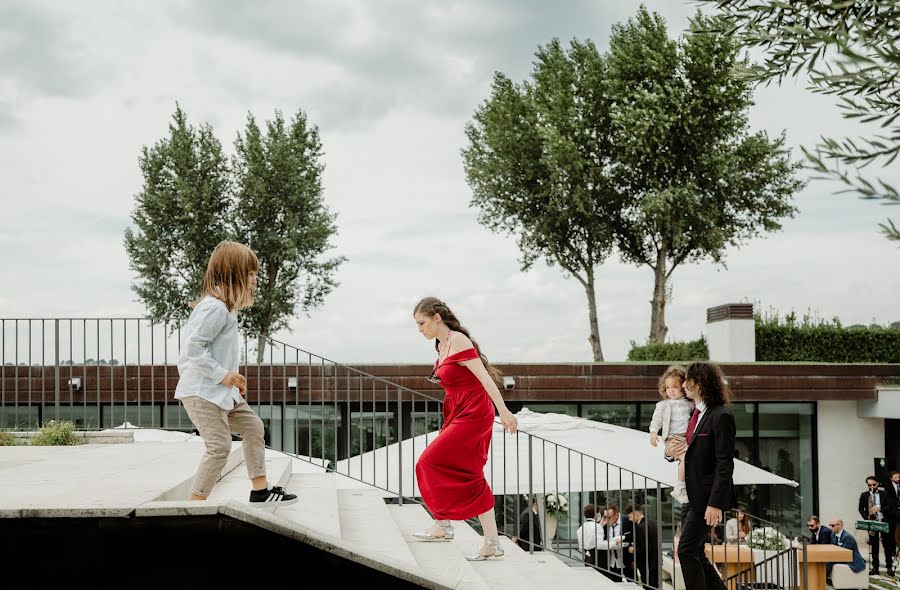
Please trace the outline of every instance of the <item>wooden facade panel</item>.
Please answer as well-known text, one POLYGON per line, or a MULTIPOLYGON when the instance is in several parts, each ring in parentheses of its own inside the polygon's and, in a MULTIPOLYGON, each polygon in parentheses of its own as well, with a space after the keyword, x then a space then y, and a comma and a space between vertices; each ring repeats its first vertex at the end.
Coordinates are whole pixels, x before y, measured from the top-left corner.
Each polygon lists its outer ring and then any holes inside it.
MULTIPOLYGON (((429 365, 359 365, 353 369, 374 373, 371 377, 345 368, 290 366, 240 367, 248 378, 250 399, 298 401, 341 400, 370 401, 374 392, 376 401, 397 400, 398 385, 437 400, 443 399, 443 389, 425 380, 431 369, 429 365), (287 388, 288 378, 297 378, 297 390, 287 388)), ((657 377, 667 367, 665 363, 584 364, 500 365, 506 374, 515 378, 515 388, 502 391, 507 400, 536 402, 571 401, 598 402, 633 401, 649 402, 658 400, 657 377)), ((900 382, 900 365, 736 364, 723 366, 739 401, 873 400, 879 383, 900 382)), ((80 403, 97 401, 99 388, 100 401, 150 399, 151 393, 157 399, 173 396, 178 380, 177 366, 63 366, 59 368, 61 401, 80 403), (70 394, 67 383, 70 376, 82 379, 81 389, 70 394)), ((30 393, 31 401, 55 401, 56 367, 6 367, 0 375, 0 395, 4 404, 27 402, 30 393)), ((412 399, 415 394, 404 392, 404 400, 412 399)))

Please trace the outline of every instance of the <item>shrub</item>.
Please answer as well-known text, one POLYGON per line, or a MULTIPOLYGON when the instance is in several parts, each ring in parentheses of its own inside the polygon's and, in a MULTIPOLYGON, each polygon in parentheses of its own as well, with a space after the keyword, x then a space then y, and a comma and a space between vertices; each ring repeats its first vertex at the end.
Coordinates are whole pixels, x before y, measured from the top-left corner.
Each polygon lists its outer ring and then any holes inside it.
POLYGON ((18 439, 9 432, 4 430, 0 430, 0 446, 17 446, 19 443, 18 439))
POLYGON ((793 311, 782 318, 777 312, 770 311, 764 315, 757 313, 755 317, 756 335, 756 361, 784 362, 879 363, 900 363, 900 329, 895 322, 887 327, 874 324, 868 326, 858 325, 844 327, 837 318, 827 321, 807 313, 800 319, 793 311))
POLYGON ((68 421, 58 421, 52 420, 46 423, 32 439, 31 444, 35 446, 65 446, 79 444, 73 434, 75 429, 74 424, 68 421))
POLYGON ((698 340, 685 342, 675 342, 660 344, 649 343, 644 345, 636 345, 634 341, 631 342, 632 347, 628 355, 628 361, 655 361, 678 362, 702 360, 708 360, 709 356, 708 347, 705 339, 702 335, 698 340))

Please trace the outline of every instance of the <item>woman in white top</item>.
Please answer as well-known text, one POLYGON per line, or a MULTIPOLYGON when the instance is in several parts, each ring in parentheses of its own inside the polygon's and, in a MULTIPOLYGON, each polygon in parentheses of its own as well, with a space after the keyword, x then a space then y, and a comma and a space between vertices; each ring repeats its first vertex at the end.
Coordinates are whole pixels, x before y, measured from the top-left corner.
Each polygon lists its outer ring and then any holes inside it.
POLYGON ((735 511, 735 517, 728 520, 725 526, 725 538, 727 543, 735 543, 746 544, 747 539, 750 535, 751 529, 749 518, 747 514, 742 509, 738 508, 735 511))
POLYGON ((178 361, 179 379, 175 393, 205 443, 205 451, 192 483, 191 500, 206 500, 221 474, 231 449, 231 432, 238 432, 242 437, 245 463, 252 486, 250 505, 273 507, 296 503, 297 497, 276 486, 269 489, 266 474, 264 432, 263 424, 244 399, 247 379, 239 373, 239 341, 236 312, 252 305, 256 286, 256 275, 259 269, 258 259, 250 249, 239 243, 223 241, 212 252, 203 281, 201 297, 196 303, 183 330, 183 345, 178 361))

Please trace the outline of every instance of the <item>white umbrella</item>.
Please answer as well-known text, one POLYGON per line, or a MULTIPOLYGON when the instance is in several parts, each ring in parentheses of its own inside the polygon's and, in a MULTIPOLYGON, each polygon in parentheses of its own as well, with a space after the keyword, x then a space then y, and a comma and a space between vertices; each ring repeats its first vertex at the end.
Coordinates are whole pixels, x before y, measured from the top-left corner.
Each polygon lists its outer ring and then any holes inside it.
MULTIPOLYGON (((677 478, 677 465, 664 460, 662 447, 649 446, 649 433, 567 415, 534 413, 525 408, 517 414, 521 434, 509 435, 498 422, 494 426, 491 449, 484 473, 495 495, 560 492, 639 490, 673 486, 677 478), (529 474, 529 453, 532 469, 529 474)), ((414 466, 425 447, 439 436, 439 432, 432 432, 337 462, 336 471, 394 493, 401 493, 406 496, 420 496, 414 475, 414 466)), ((786 479, 736 459, 733 481, 736 485, 752 484, 778 484, 798 486, 797 482, 786 479)))

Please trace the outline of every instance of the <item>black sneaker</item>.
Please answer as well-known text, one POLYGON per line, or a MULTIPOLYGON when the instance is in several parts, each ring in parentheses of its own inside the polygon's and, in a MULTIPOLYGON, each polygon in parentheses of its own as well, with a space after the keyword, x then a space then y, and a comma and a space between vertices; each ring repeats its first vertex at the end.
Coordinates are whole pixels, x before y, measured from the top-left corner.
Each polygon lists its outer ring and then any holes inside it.
POLYGON ((271 507, 273 508, 295 504, 298 500, 297 496, 293 494, 288 494, 281 486, 273 486, 272 488, 256 491, 251 491, 249 502, 253 505, 260 507, 271 507))

